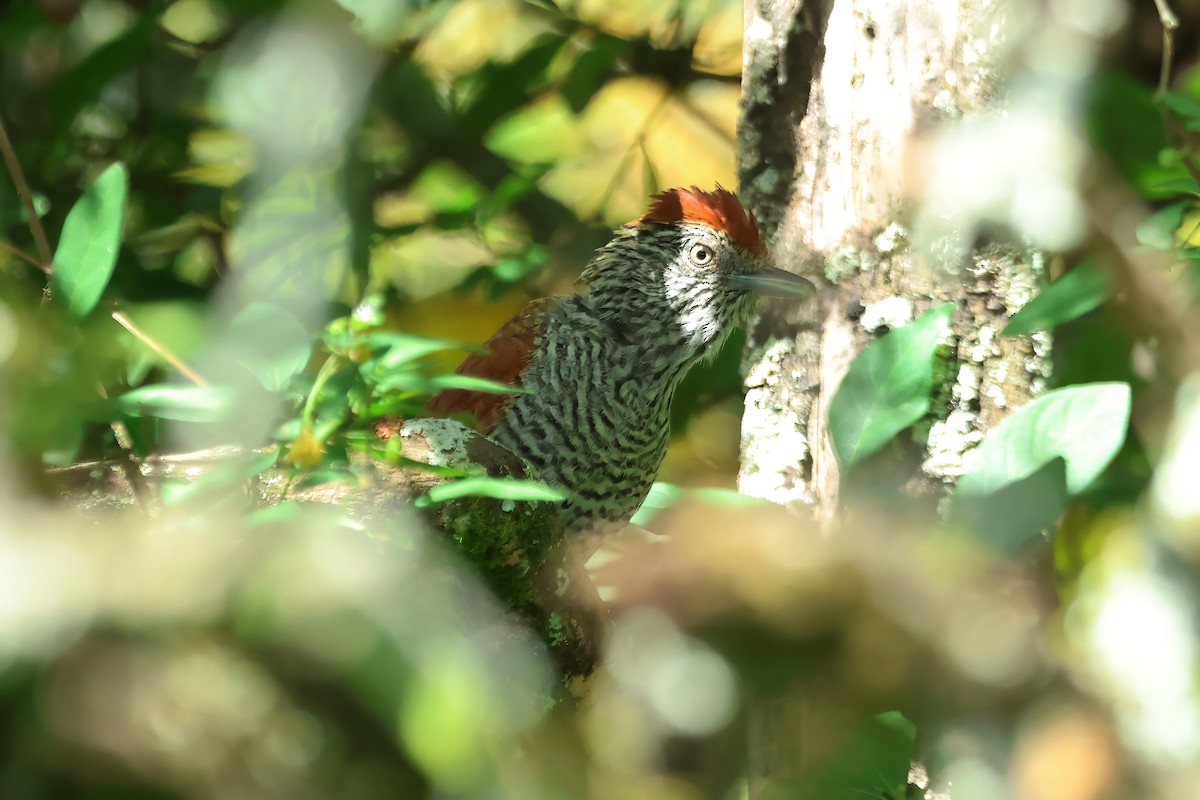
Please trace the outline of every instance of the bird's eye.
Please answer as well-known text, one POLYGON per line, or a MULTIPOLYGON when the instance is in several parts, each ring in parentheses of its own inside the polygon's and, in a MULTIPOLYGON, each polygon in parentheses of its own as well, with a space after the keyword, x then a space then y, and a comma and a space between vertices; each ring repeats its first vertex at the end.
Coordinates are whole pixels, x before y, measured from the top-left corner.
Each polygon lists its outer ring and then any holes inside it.
POLYGON ((706 266, 713 261, 715 254, 711 247, 703 244, 696 244, 691 249, 689 253, 689 258, 692 263, 697 266, 706 266))

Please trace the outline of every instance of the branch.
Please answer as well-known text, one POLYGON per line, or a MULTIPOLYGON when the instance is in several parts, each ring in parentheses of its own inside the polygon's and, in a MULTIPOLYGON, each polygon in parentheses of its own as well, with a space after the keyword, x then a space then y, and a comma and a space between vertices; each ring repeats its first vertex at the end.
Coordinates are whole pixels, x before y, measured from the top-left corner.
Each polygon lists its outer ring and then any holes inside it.
POLYGON ((43 270, 49 274, 52 269, 52 254, 43 228, 34 206, 30 190, 2 120, 0 118, 0 155, 2 155, 18 195, 27 212, 30 229, 37 247, 43 270))

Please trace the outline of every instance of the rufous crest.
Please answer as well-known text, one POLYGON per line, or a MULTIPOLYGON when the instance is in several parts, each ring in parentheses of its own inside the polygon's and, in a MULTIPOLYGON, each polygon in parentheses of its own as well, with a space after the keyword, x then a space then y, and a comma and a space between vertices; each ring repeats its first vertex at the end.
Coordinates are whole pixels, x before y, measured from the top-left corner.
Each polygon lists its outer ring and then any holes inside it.
POLYGON ((718 186, 715 191, 707 192, 694 186, 689 188, 675 188, 654 195, 652 205, 646 213, 631 224, 654 223, 673 224, 681 222, 705 224, 724 233, 735 243, 747 251, 759 255, 765 255, 766 251, 754 216, 744 209, 736 195, 718 186))

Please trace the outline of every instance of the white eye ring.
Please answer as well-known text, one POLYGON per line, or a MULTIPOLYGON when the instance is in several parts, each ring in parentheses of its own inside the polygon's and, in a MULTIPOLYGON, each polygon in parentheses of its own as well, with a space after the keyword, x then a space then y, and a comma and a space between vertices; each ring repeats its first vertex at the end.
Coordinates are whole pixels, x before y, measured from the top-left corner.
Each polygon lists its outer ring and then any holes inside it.
POLYGON ((695 266, 706 266, 712 262, 715 256, 713 249, 707 245, 703 244, 694 244, 689 252, 689 259, 695 266))

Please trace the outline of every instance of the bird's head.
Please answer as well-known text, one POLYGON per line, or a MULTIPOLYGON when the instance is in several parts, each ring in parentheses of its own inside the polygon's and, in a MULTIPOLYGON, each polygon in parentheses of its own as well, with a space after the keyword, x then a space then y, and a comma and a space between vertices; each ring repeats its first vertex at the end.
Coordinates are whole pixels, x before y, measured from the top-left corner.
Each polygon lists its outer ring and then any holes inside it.
POLYGON ((657 345, 666 334, 684 348, 688 361, 712 356, 732 331, 747 320, 759 295, 803 298, 814 294, 814 285, 803 278, 775 267, 771 262, 753 216, 745 211, 735 195, 719 187, 711 193, 694 187, 672 189, 655 195, 648 213, 617 230, 615 238, 598 252, 581 277, 589 298, 608 321, 619 323, 631 338, 647 337, 646 346, 657 345))

